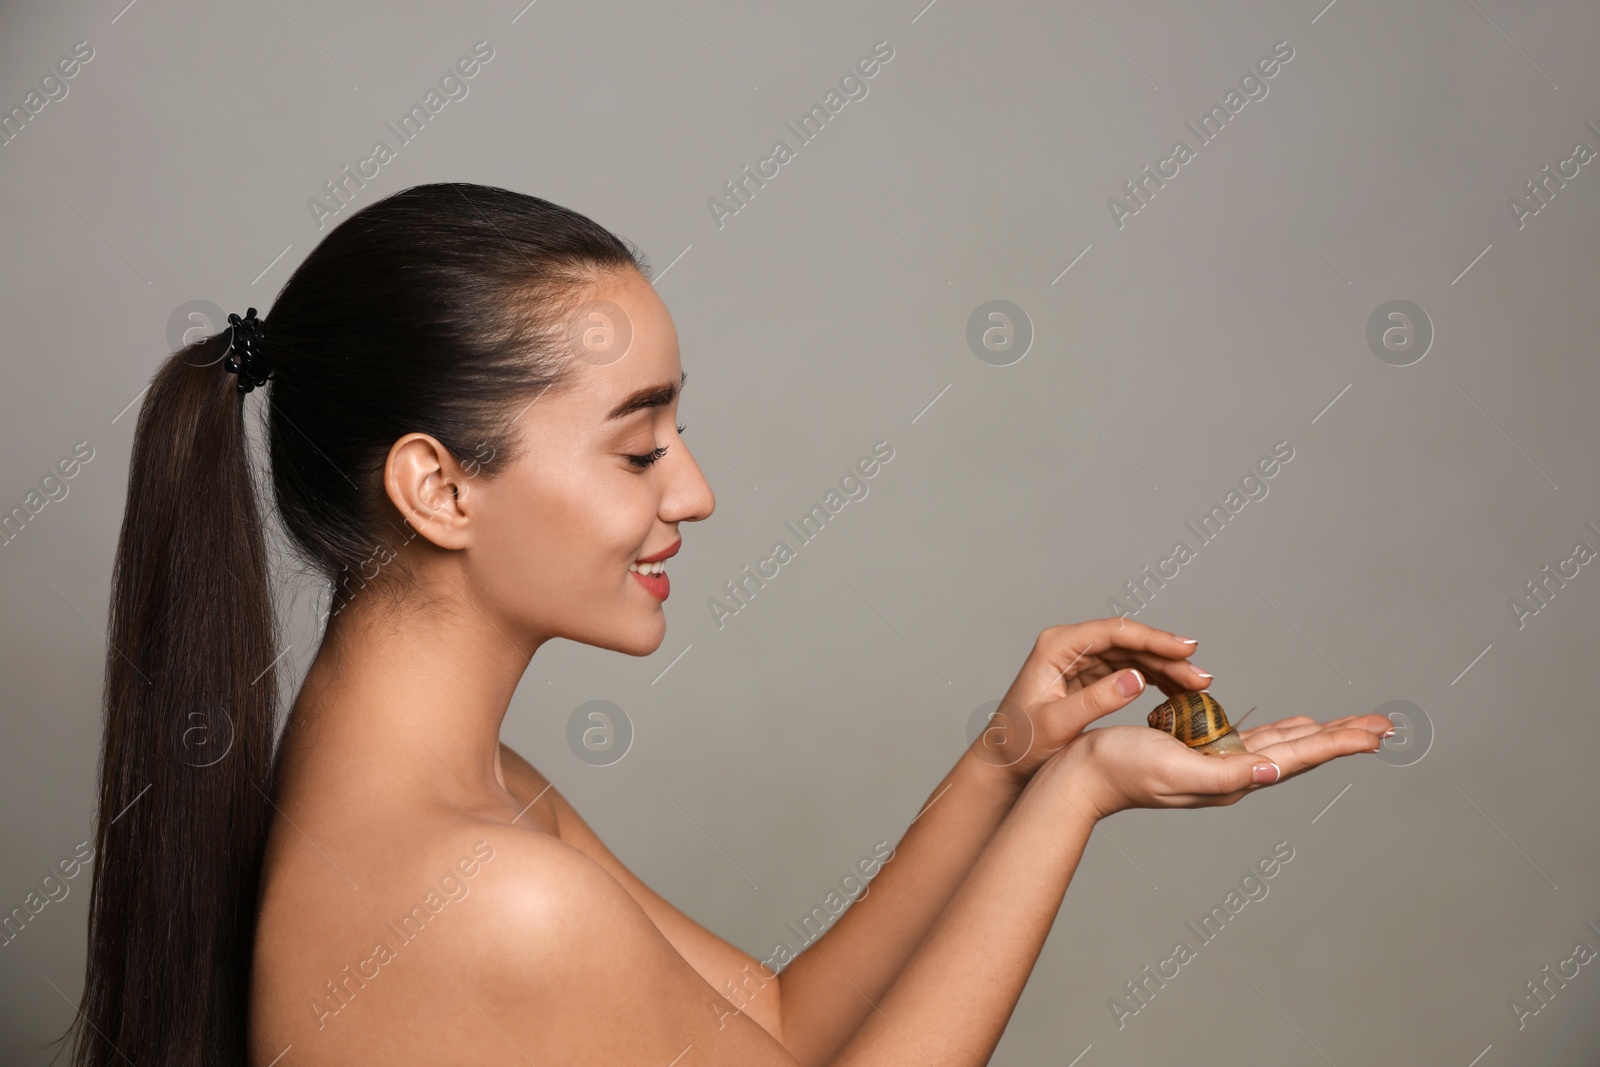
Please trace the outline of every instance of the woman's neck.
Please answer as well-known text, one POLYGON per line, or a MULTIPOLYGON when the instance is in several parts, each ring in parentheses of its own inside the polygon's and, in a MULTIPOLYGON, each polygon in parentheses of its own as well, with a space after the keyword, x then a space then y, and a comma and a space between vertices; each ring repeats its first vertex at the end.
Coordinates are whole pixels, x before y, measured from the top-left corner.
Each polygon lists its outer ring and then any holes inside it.
POLYGON ((477 604, 464 600, 466 585, 459 575, 427 584, 440 590, 423 608, 413 601, 396 604, 381 594, 358 597, 331 619, 291 711, 280 751, 280 768, 290 776, 334 774, 356 790, 383 779, 454 805, 473 805, 496 799, 506 790, 500 762, 499 733, 511 699, 541 639, 534 640, 492 620, 477 604))

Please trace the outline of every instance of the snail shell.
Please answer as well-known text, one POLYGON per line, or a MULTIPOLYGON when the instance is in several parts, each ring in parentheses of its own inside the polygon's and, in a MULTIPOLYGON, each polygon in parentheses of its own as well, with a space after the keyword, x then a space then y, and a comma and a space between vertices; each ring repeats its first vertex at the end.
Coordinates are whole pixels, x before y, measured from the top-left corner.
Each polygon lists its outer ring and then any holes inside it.
POLYGON ((1150 726, 1168 733, 1198 752, 1209 754, 1223 754, 1247 751, 1237 731, 1231 726, 1221 705, 1207 692, 1185 691, 1169 698, 1150 712, 1147 720, 1150 726))

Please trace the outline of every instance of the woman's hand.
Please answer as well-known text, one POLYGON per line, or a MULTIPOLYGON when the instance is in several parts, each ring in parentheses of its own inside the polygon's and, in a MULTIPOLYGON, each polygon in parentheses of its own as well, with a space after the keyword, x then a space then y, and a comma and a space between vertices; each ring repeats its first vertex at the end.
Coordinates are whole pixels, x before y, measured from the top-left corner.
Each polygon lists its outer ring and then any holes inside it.
POLYGON ((1320 724, 1305 716, 1296 716, 1239 733, 1249 752, 1224 755, 1201 754, 1164 732, 1145 726, 1114 726, 1085 731, 1066 747, 1058 759, 1059 777, 1052 768, 1053 782, 1085 817, 1096 820, 1129 807, 1192 807, 1232 805, 1253 789, 1289 778, 1340 756, 1377 750, 1392 725, 1386 716, 1371 714, 1339 718, 1320 724))
POLYGON ((1005 769, 1023 785, 1049 759, 1064 749, 1093 720, 1124 707, 1144 692, 1146 676, 1166 695, 1207 688, 1212 678, 1185 660, 1195 649, 1195 642, 1123 617, 1112 617, 1044 629, 987 727, 972 744, 973 755, 984 762, 1005 769))

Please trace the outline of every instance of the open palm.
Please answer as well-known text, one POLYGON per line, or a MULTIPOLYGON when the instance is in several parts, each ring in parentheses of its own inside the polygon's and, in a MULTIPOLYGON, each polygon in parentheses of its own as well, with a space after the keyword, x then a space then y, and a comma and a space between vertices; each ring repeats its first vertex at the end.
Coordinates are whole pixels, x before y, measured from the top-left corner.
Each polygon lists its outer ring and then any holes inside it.
POLYGON ((1110 726, 1081 732, 1062 752, 1061 788, 1071 790, 1084 814, 1097 818, 1132 807, 1192 807, 1232 805, 1255 788, 1288 778, 1342 756, 1375 751, 1392 724, 1384 715, 1370 714, 1342 717, 1319 723, 1306 716, 1295 716, 1239 732, 1248 751, 1229 755, 1200 754, 1166 733, 1146 726, 1110 726), (1271 763, 1277 771, 1258 781, 1253 769, 1271 763))

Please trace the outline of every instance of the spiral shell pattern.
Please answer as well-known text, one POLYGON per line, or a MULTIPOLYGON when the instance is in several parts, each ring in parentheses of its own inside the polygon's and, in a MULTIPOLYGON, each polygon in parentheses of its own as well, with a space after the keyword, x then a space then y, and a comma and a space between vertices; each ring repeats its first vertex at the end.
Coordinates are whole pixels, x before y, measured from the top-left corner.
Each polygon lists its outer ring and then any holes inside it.
POLYGON ((1207 692, 1185 691, 1169 698, 1149 713, 1148 724, 1175 737, 1197 751, 1208 754, 1215 754, 1246 751, 1241 739, 1229 722, 1221 705, 1207 692))

